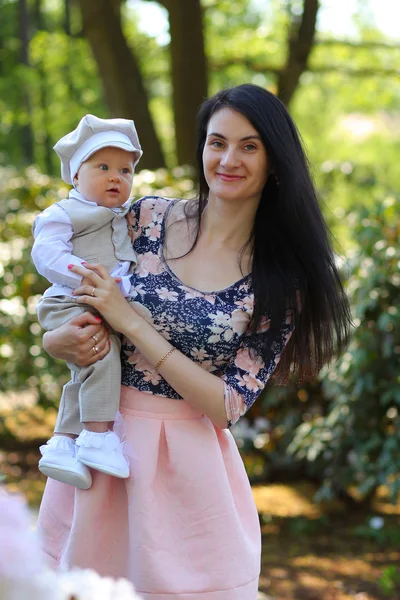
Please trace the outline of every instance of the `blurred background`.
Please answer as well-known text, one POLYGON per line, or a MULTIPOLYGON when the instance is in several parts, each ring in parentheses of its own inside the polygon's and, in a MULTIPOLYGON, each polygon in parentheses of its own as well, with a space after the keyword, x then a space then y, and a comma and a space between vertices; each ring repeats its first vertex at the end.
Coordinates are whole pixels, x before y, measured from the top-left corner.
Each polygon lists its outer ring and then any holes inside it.
POLYGON ((233 430, 251 480, 263 530, 263 566, 260 590, 267 596, 279 600, 371 600, 400 597, 400 415, 400 247, 400 166, 400 4, 395 0, 103 0, 0 0, 0 467, 6 487, 22 492, 36 511, 45 482, 37 470, 38 446, 47 440, 54 425, 59 394, 68 374, 64 364, 50 358, 41 348, 42 331, 36 320, 35 305, 48 283, 36 273, 30 259, 31 227, 36 213, 68 193, 52 146, 88 112, 101 117, 134 118, 145 151, 134 184, 135 197, 155 192, 166 196, 191 197, 196 193, 194 158, 196 114, 202 99, 224 87, 249 81, 267 88, 282 98, 298 125, 308 153, 323 212, 333 234, 333 242, 352 307, 354 327, 351 343, 343 356, 313 382, 287 388, 270 386, 245 418, 233 430))

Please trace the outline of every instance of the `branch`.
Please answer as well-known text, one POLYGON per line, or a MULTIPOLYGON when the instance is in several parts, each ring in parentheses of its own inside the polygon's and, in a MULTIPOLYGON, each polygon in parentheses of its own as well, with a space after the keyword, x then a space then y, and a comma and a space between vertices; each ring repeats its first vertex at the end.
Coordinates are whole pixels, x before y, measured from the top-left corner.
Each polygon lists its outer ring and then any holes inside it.
POLYGON ((362 41, 364 42, 353 42, 349 40, 329 39, 316 39, 313 45, 324 46, 329 46, 338 45, 345 46, 356 49, 361 49, 378 48, 394 50, 393 49, 399 50, 400 44, 392 44, 384 42, 362 41))
MULTIPOLYGON (((396 76, 400 75, 400 69, 383 69, 375 68, 355 69, 338 65, 322 65, 320 66, 307 67, 306 72, 317 73, 339 72, 348 75, 359 77, 368 77, 377 75, 390 76, 396 76)), ((224 61, 213 61, 209 64, 212 71, 220 71, 232 65, 241 65, 256 73, 270 73, 278 77, 283 72, 284 68, 266 64, 267 63, 257 63, 250 59, 236 58, 224 61)))
POLYGON ((303 11, 299 25, 296 17, 293 17, 289 32, 288 55, 285 67, 281 69, 278 78, 278 97, 287 105, 290 101, 300 80, 301 75, 307 68, 308 59, 313 46, 315 33, 317 13, 319 8, 319 0, 303 0, 303 11))

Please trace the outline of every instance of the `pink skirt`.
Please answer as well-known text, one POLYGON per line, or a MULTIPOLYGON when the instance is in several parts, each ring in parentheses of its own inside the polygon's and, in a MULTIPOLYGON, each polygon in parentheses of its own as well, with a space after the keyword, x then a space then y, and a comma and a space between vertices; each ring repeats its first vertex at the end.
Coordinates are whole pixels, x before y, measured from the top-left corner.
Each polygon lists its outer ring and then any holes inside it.
POLYGON ((49 479, 46 486, 39 514, 38 528, 48 560, 53 568, 92 568, 104 576, 129 578, 145 600, 256 600, 260 567, 261 539, 258 516, 245 470, 234 440, 229 431, 215 428, 209 419, 183 401, 167 399, 122 386, 120 411, 128 452, 131 457, 131 477, 126 480, 117 479, 92 470, 93 484, 89 490, 83 491, 49 479))

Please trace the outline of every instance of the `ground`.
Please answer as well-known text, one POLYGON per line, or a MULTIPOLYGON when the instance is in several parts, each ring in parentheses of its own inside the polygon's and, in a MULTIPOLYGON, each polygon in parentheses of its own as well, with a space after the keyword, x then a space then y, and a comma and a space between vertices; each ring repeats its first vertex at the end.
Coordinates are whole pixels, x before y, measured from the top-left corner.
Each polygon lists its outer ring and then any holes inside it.
MULTIPOLYGON (((400 600, 400 504, 395 506, 385 501, 385 489, 381 490, 371 510, 366 512, 359 510, 350 512, 340 503, 322 506, 314 504, 313 499, 316 487, 310 483, 299 482, 291 484, 272 484, 253 486, 253 493, 260 516, 263 537, 262 570, 260 582, 260 598, 271 600, 400 600)), ((37 507, 44 487, 44 479, 37 471, 38 454, 34 452, 24 454, 0 452, 0 470, 6 474, 8 487, 13 490, 21 490, 28 498, 33 508, 37 507)))
POLYGON ((394 506, 385 502, 381 491, 374 504, 372 512, 359 511, 350 513, 340 504, 322 507, 311 502, 316 488, 311 484, 299 482, 294 485, 270 485, 253 487, 253 492, 259 512, 262 516, 263 545, 260 590, 276 600, 400 600, 399 570, 400 558, 400 506, 394 506))

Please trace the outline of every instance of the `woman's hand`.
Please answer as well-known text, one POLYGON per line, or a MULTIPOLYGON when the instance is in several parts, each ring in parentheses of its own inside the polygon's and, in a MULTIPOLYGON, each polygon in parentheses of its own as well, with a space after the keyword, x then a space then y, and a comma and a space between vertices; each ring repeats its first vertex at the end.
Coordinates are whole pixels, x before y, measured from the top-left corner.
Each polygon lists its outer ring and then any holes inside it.
POLYGON ((109 352, 108 331, 100 318, 90 312, 85 312, 57 329, 45 333, 43 339, 43 344, 44 348, 52 357, 65 360, 82 367, 90 365, 104 357, 109 352), (95 347, 99 350, 94 352, 95 347))
POLYGON ((95 265, 86 263, 84 267, 73 265, 71 270, 84 278, 85 282, 90 282, 90 284, 82 285, 74 290, 73 294, 77 299, 78 302, 90 305, 103 315, 108 324, 116 331, 124 333, 124 328, 135 318, 139 320, 142 319, 132 309, 122 294, 118 286, 105 267, 99 264, 95 265))

